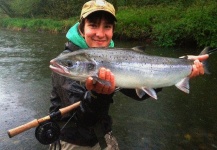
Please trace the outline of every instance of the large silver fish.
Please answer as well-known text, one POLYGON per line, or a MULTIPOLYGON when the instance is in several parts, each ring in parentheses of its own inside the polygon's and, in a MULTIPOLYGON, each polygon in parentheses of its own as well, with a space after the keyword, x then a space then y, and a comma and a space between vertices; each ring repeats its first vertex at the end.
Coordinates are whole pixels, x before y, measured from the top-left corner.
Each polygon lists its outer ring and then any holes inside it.
MULTIPOLYGON (((96 80, 104 84, 108 83, 100 80, 97 75, 99 68, 104 67, 111 70, 115 77, 116 85, 118 87, 123 88, 136 89, 137 96, 142 97, 146 93, 157 100, 157 96, 154 88, 159 88, 166 87, 174 85, 179 89, 189 94, 189 75, 191 74, 193 61, 186 58, 174 58, 154 56, 148 55, 142 52, 131 49, 117 48, 90 48, 76 51, 61 55, 54 59, 50 60, 50 68, 55 72, 59 74, 73 79, 78 81, 85 82, 88 76, 92 76, 96 80)), ((206 54, 209 48, 205 48, 200 54, 206 54)))

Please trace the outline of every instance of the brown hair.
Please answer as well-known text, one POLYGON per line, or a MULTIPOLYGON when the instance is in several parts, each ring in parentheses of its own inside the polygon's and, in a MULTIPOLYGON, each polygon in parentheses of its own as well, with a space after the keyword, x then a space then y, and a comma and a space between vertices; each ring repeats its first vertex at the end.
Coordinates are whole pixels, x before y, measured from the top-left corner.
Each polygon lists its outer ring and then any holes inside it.
POLYGON ((81 20, 80 21, 79 29, 83 34, 84 32, 85 19, 86 19, 90 22, 97 23, 101 21, 103 19, 107 20, 108 23, 113 25, 113 31, 115 27, 115 20, 116 20, 113 15, 112 15, 109 13, 105 11, 98 11, 94 12, 89 15, 85 18, 81 20))

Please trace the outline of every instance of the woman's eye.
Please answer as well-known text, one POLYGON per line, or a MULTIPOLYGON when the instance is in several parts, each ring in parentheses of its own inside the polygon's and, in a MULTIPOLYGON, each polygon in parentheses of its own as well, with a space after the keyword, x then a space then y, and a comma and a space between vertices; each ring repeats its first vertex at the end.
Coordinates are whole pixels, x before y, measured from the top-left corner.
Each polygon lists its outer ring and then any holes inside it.
POLYGON ((93 28, 96 28, 98 26, 95 24, 90 24, 89 26, 93 28))
POLYGON ((95 25, 90 26, 93 28, 97 28, 97 26, 95 25))
POLYGON ((108 29, 112 28, 112 25, 107 25, 104 27, 108 29))

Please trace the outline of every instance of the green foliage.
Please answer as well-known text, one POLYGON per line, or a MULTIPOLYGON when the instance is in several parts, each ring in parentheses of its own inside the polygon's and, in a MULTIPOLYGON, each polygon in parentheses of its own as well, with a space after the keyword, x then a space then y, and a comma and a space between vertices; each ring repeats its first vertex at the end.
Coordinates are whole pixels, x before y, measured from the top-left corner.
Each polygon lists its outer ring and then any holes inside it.
MULTIPOLYGON (((168 47, 187 44, 196 44, 198 46, 206 46, 217 47, 217 30, 216 26, 217 22, 217 10, 216 8, 217 4, 216 0, 185 0, 174 1, 170 0, 170 5, 166 5, 165 2, 159 0, 153 2, 147 0, 141 1, 144 5, 137 6, 132 3, 134 1, 123 0, 115 1, 123 6, 118 8, 117 17, 118 20, 114 36, 123 39, 129 39, 150 41, 159 46, 163 46, 168 47), (158 4, 154 6, 154 2, 158 4), (130 4, 134 6, 126 6, 130 4)), ((30 17, 41 16, 41 18, 55 18, 53 19, 22 19, 0 18, 0 26, 11 28, 16 27, 19 29, 29 29, 37 31, 42 31, 41 30, 53 32, 65 32, 79 19, 80 9, 84 2, 84 0, 64 0, 64 4, 57 0, 35 0, 35 8, 40 8, 38 13, 29 10, 23 11, 23 15, 28 12, 30 17), (65 20, 60 20, 60 18, 67 18, 72 16, 76 16, 71 19, 65 20), (71 6, 72 3, 76 5, 71 6), (56 20, 58 17, 59 21, 56 20)), ((7 7, 10 2, 18 2, 12 5, 14 10, 20 0, 8 0, 7 7)), ((29 6, 31 5, 30 0, 28 0, 29 6)), ((22 14, 21 8, 19 14, 22 14)), ((19 11, 18 7, 15 11, 19 11)), ((114 1, 116 0, 109 0, 114 1)))
POLYGON ((23 19, 9 18, 5 18, 1 20, 0 26, 6 28, 18 30, 23 30, 40 31, 46 31, 56 33, 67 31, 72 25, 73 24, 77 21, 77 18, 66 20, 59 21, 51 19, 23 19))
POLYGON ((128 7, 120 7, 117 15, 118 21, 115 36, 124 39, 133 39, 146 40, 148 39, 154 42, 156 45, 168 47, 175 46, 179 45, 179 46, 187 44, 191 45, 196 43, 199 46, 209 46, 213 47, 217 46, 217 31, 216 27, 217 21, 217 8, 216 10, 217 2, 215 1, 205 1, 201 0, 201 1, 190 2, 190 1, 176 3, 176 5, 165 5, 163 4, 154 6, 154 5, 139 7, 134 6, 128 7), (186 5, 190 5, 187 8, 186 5))
POLYGON ((80 13, 80 10, 82 6, 86 1, 87 0, 24 0, 10 0, 6 1, 4 0, 0 0, 0 8, 6 12, 10 17, 20 17, 29 18, 42 17, 46 17, 58 19, 64 19, 76 16, 80 13))
MULTIPOLYGON (((182 45, 182 44, 187 41, 190 45, 190 42, 196 42, 198 46, 210 46, 212 47, 217 46, 216 38, 217 36, 216 23, 217 25, 217 11, 215 7, 217 3, 214 1, 210 1, 212 2, 203 3, 199 3, 199 2, 192 4, 192 6, 187 8, 183 8, 179 10, 170 13, 172 13, 176 15, 172 15, 166 14, 167 17, 162 20, 161 19, 157 20, 160 22, 153 24, 153 29, 152 38, 156 39, 156 44, 157 44, 161 46, 169 46, 182 45)), ((160 17, 164 16, 165 13, 163 13, 160 17)), ((165 12, 165 11, 160 10, 162 11, 160 12, 165 12)))
POLYGON ((20 0, 13 0, 13 1, 10 5, 12 10, 15 12, 16 12, 16 16, 19 17, 33 17, 35 14, 34 13, 38 7, 39 0, 24 0, 26 1, 20 0))
POLYGON ((129 39, 138 39, 151 38, 155 40, 164 42, 166 46, 167 45, 171 45, 172 41, 171 40, 167 38, 168 33, 168 29, 170 30, 170 25, 175 25, 170 21, 175 18, 176 21, 179 17, 179 13, 180 9, 173 6, 167 6, 167 7, 160 5, 156 6, 152 6, 140 7, 139 9, 136 7, 120 7, 117 16, 118 19, 117 30, 122 32, 117 35, 121 37, 126 37, 129 39), (163 35, 160 38, 159 35, 163 35), (165 43, 168 42, 168 44, 165 43))
POLYGON ((124 6, 132 7, 130 6, 142 7, 150 5, 155 5, 153 6, 160 5, 177 5, 177 4, 179 5, 188 6, 195 2, 195 1, 199 1, 197 0, 118 0, 118 5, 119 7, 124 6))
POLYGON ((210 3, 206 3, 206 5, 197 4, 195 7, 191 7, 187 9, 186 13, 182 21, 185 22, 185 33, 189 36, 191 36, 196 40, 198 45, 200 46, 204 45, 213 47, 216 46, 217 46, 217 30, 216 26, 217 22, 217 8, 216 10, 217 2, 215 1, 214 1, 210 3))
POLYGON ((42 14, 46 16, 46 17, 62 19, 71 18, 69 17, 78 16, 80 13, 80 9, 81 11, 82 5, 87 1, 83 0, 41 0, 41 2, 40 4, 42 12, 45 12, 42 14))
POLYGON ((162 46, 175 46, 176 44, 175 42, 181 38, 183 33, 182 34, 183 29, 183 25, 180 21, 180 18, 181 20, 183 14, 183 10, 181 8, 174 6, 159 6, 152 9, 153 13, 152 24, 152 34, 151 38, 153 39, 155 44, 162 46))
POLYGON ((118 36, 122 38, 129 38, 130 36, 130 39, 137 39, 138 37, 143 38, 149 36, 150 32, 150 22, 147 17, 149 15, 148 13, 144 13, 143 10, 139 11, 140 10, 135 10, 136 8, 130 8, 124 7, 126 8, 120 8, 118 13, 117 16, 118 21, 116 29, 117 33, 118 31, 119 33, 118 36), (119 32, 120 30, 122 32, 119 32))
POLYGON ((4 11, 0 8, 0 18, 5 17, 5 15, 4 11))
POLYGON ((12 2, 12 0, 6 0, 8 1, 4 0, 0 0, 0 8, 2 12, 3 10, 3 13, 9 15, 7 16, 13 17, 15 14, 13 10, 12 10, 10 5, 12 2))

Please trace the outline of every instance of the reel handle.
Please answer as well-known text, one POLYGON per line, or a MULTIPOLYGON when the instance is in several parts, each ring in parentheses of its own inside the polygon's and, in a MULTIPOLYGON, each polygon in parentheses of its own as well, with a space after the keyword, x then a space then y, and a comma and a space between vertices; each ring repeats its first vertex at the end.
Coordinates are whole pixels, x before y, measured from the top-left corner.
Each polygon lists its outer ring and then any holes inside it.
MULTIPOLYGON (((36 119, 35 119, 27 123, 12 129, 8 130, 8 135, 10 138, 23 132, 35 127, 39 126, 39 124, 49 120, 51 119, 49 114, 48 116, 42 117, 44 118, 36 119)), ((80 105, 80 101, 78 102, 77 102, 73 104, 63 108, 59 109, 60 113, 62 114, 60 115, 63 115, 78 107, 80 105)))

